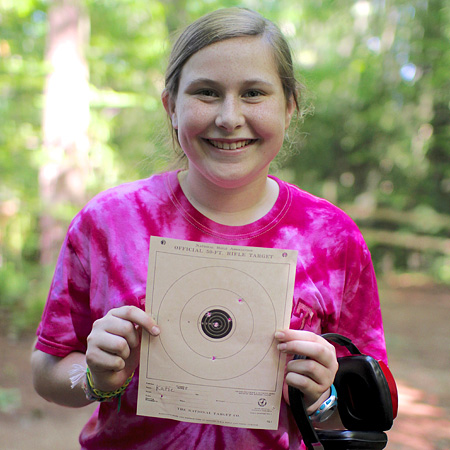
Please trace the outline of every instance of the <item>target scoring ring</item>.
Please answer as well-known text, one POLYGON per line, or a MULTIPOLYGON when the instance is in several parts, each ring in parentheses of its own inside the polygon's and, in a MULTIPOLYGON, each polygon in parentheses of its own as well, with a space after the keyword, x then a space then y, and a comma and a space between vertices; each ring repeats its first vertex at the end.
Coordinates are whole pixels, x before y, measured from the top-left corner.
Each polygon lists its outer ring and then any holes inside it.
POLYGON ((222 308, 216 308, 210 309, 200 315, 199 320, 199 330, 208 338, 216 340, 225 338, 233 331, 234 321, 232 315, 222 308))

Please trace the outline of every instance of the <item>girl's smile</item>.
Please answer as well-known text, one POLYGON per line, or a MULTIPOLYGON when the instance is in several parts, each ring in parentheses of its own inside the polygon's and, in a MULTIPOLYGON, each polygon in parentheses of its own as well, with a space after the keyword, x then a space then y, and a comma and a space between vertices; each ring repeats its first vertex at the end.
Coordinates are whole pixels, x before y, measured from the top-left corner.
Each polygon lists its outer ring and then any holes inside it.
POLYGON ((228 140, 230 141, 223 140, 205 139, 208 143, 215 147, 219 149, 226 150, 234 150, 242 148, 255 142, 256 140, 252 139, 240 140, 228 140))

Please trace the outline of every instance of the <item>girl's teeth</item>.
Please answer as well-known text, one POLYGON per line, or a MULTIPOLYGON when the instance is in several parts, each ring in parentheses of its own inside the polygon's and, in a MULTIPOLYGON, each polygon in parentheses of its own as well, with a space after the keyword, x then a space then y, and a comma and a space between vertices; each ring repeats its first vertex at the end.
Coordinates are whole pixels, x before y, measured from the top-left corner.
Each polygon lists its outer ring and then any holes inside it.
POLYGON ((209 140, 210 143, 217 148, 222 149, 229 150, 233 150, 238 149, 247 145, 252 141, 248 140, 230 143, 221 142, 217 141, 209 140))

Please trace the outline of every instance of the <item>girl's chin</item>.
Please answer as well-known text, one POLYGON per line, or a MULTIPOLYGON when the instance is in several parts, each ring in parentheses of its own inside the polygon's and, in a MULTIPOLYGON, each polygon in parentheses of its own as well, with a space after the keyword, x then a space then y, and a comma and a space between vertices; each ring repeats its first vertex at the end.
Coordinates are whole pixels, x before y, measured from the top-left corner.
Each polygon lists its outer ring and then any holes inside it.
POLYGON ((226 189, 236 189, 251 184, 260 180, 265 182, 269 170, 262 170, 257 172, 249 171, 243 171, 241 167, 239 168, 225 167, 221 165, 214 170, 210 170, 206 173, 200 173, 196 170, 191 171, 191 176, 189 177, 192 182, 215 186, 226 189))

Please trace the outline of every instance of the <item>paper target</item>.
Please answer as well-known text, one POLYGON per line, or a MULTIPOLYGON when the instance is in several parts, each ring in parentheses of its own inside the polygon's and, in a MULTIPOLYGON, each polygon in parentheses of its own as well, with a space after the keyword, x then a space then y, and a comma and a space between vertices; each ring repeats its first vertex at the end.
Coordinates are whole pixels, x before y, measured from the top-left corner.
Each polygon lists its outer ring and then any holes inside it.
POLYGON ((267 331, 276 329, 276 313, 269 295, 262 285, 250 275, 240 270, 223 266, 213 266, 196 269, 180 277, 168 288, 159 305, 157 321, 165 331, 160 336, 160 343, 171 361, 186 373, 205 380, 227 380, 238 377, 252 370, 264 359, 273 342, 273 334, 267 331))

